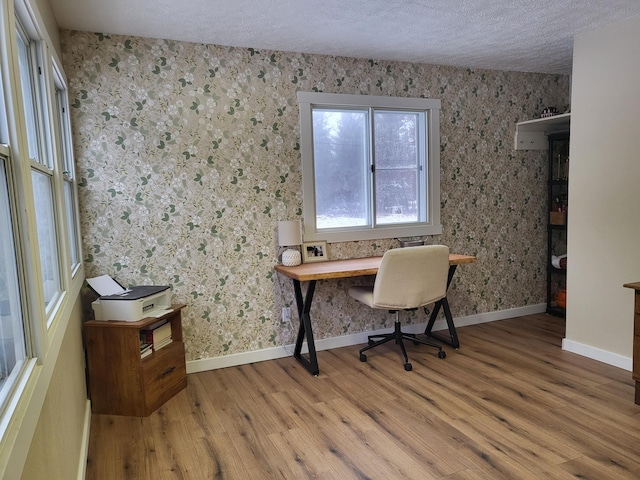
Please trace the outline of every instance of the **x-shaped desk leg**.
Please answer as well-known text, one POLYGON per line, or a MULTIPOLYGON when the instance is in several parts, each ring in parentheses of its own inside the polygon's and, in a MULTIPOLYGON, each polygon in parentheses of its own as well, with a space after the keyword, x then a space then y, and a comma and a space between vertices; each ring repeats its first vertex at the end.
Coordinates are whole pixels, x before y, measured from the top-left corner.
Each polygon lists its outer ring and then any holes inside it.
MULTIPOLYGON (((431 314, 424 333, 427 336, 435 339, 458 349, 460 345, 456 330, 446 296, 444 298, 436 302, 433 310, 431 314), (432 329, 441 307, 444 309, 445 316, 448 328, 450 338, 447 338, 443 335, 432 333, 432 329)), ((447 285, 447 291, 451 282, 457 267, 457 265, 450 265, 448 274, 447 285)))
POLYGON ((309 281, 305 297, 303 298, 301 284, 299 280, 293 279, 295 295, 299 319, 300 323, 294 352, 294 356, 313 376, 319 376, 319 371, 317 357, 313 335, 310 316, 310 310, 316 284, 315 280, 309 281), (301 351, 303 343, 306 338, 308 349, 308 359, 302 356, 301 351))

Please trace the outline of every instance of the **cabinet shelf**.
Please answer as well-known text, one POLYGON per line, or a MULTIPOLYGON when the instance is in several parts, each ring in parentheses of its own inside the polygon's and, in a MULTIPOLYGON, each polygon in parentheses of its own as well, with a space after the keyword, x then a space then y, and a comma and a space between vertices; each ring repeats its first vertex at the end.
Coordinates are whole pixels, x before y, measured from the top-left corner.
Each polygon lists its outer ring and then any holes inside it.
POLYGON ((571 113, 564 113, 548 117, 535 119, 519 122, 516 125, 516 132, 528 131, 549 133, 564 132, 568 132, 570 127, 570 121, 571 113))

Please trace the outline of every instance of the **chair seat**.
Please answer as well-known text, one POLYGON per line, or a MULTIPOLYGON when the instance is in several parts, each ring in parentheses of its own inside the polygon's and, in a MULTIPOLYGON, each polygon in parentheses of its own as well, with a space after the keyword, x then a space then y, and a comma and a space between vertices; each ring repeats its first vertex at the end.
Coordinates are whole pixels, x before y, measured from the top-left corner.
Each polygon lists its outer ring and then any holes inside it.
POLYGON ((354 286, 349 288, 348 292, 350 296, 362 303, 372 308, 375 308, 373 302, 373 286, 354 286))

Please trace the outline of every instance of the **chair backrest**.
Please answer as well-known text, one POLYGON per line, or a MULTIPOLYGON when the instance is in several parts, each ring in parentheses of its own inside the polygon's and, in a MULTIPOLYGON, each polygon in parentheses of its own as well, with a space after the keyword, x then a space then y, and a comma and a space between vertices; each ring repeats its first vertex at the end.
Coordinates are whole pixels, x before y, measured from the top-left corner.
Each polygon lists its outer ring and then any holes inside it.
POLYGON ((449 250, 447 246, 439 245, 429 245, 412 247, 398 248, 387 251, 384 255, 375 280, 373 292, 373 307, 394 310, 415 308, 427 305, 446 296, 447 282, 449 266, 449 250))

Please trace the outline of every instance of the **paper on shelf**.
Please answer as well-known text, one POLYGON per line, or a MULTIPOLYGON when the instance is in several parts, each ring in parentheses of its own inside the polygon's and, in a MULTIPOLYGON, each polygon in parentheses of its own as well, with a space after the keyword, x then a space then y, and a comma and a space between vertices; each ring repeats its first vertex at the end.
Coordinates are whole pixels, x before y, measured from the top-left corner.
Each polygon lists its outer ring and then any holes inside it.
POLYGON ((173 309, 166 307, 162 307, 155 309, 144 313, 146 317, 153 317, 157 318, 172 312, 174 310, 173 309))

